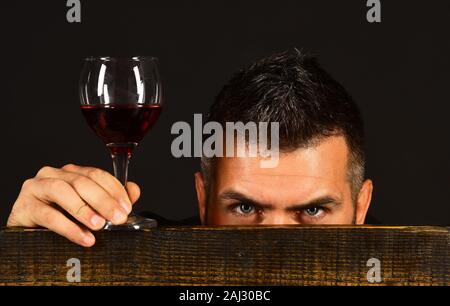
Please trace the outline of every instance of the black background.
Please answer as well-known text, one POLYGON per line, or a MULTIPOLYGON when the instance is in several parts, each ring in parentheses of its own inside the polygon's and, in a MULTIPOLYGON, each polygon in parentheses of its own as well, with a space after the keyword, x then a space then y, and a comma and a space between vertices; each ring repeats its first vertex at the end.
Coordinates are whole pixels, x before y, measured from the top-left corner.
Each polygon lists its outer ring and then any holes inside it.
POLYGON ((143 190, 139 209, 152 211, 169 219, 181 219, 197 213, 193 174, 199 168, 197 159, 174 159, 170 151, 170 143, 176 137, 170 134, 170 126, 178 120, 193 122, 193 114, 205 112, 217 93, 234 71, 260 58, 294 46, 318 57, 323 66, 348 89, 360 106, 366 123, 368 166, 366 175, 373 179, 375 187, 371 214, 385 223, 396 224, 448 224, 450 220, 450 135, 449 127, 450 7, 449 1, 382 1, 382 23, 370 25, 366 20, 366 0, 326 1, 322 0, 296 1, 108 1, 82 0, 82 20, 78 25, 66 22, 66 0, 1 1, 0 127, 1 135, 0 217, 3 225, 24 180, 33 176, 43 165, 62 166, 69 162, 111 170, 110 159, 103 144, 89 129, 80 113, 77 86, 83 57, 90 55, 153 55, 159 57, 165 90, 165 108, 155 127, 139 147, 131 162, 130 179, 139 183, 143 190))

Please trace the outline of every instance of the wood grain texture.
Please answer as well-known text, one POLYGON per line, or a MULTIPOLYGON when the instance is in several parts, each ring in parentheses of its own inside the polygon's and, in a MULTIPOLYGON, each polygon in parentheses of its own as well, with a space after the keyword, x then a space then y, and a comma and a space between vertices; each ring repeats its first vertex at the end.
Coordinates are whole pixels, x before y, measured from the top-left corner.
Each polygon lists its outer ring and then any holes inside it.
POLYGON ((222 227, 218 228, 202 227, 162 227, 146 231, 118 232, 101 231, 96 233, 97 243, 93 248, 82 248, 49 231, 10 229, 0 231, 0 284, 19 285, 73 285, 66 280, 67 269, 66 263, 69 258, 78 258, 81 262, 81 285, 372 285, 367 280, 367 259, 375 257, 381 261, 382 285, 450 285, 450 232, 448 227, 300 226, 284 226, 280 227, 222 227))

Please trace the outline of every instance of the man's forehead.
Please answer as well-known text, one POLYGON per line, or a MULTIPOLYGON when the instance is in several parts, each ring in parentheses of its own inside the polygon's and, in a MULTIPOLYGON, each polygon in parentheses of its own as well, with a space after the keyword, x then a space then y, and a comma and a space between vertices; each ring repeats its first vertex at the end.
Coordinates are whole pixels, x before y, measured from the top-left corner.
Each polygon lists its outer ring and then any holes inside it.
POLYGON ((346 173, 347 148, 344 140, 336 137, 324 141, 315 147, 300 149, 287 153, 281 154, 277 168, 261 168, 257 158, 221 158, 217 160, 216 168, 215 189, 218 194, 232 190, 247 195, 257 196, 257 201, 272 203, 282 199, 284 203, 305 201, 324 196, 334 196, 341 199, 345 190, 349 189, 346 173))
POLYGON ((226 175, 242 177, 251 177, 256 176, 262 178, 266 176, 275 179, 280 179, 285 176, 294 179, 295 177, 302 178, 338 178, 346 173, 348 151, 346 143, 344 138, 340 136, 335 136, 326 138, 315 146, 299 149, 285 153, 280 153, 278 165, 272 168, 262 168, 260 162, 260 157, 231 157, 217 158, 216 163, 218 177, 216 179, 226 175))

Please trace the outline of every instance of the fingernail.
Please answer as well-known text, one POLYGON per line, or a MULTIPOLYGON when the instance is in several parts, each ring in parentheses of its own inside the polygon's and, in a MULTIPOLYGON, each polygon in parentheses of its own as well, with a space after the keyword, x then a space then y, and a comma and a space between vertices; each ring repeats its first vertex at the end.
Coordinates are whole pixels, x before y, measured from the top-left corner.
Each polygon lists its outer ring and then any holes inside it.
POLYGON ((113 221, 116 223, 121 223, 125 221, 127 217, 122 211, 115 209, 113 215, 113 221))
POLYGON ((95 242, 95 237, 90 233, 86 233, 84 236, 83 241, 84 245, 89 246, 93 245, 95 242))
POLYGON ((119 200, 121 201, 119 202, 121 206, 128 215, 131 211, 131 204, 123 200, 119 200))
POLYGON ((98 228, 102 227, 105 222, 105 220, 101 217, 95 214, 91 217, 90 221, 92 225, 96 228, 98 228))

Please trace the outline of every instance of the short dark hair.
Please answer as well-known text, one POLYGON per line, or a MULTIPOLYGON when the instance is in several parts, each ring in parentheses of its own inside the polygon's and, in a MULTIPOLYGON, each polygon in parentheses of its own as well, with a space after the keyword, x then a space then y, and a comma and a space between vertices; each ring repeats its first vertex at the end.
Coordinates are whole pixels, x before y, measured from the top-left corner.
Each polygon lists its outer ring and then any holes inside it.
MULTIPOLYGON (((349 149, 348 169, 347 175, 352 187, 352 195, 355 200, 364 179, 364 169, 365 159, 363 147, 364 133, 363 122, 358 107, 346 90, 323 69, 319 65, 315 58, 305 55, 296 48, 261 59, 245 69, 238 71, 222 89, 213 103, 207 116, 207 121, 216 121, 225 126, 225 122, 279 122, 279 146, 280 152, 289 152, 299 148, 313 146, 323 139, 330 136, 343 136, 349 149)), ((211 159, 202 158, 202 171, 208 194, 209 184, 213 176, 211 159)))

